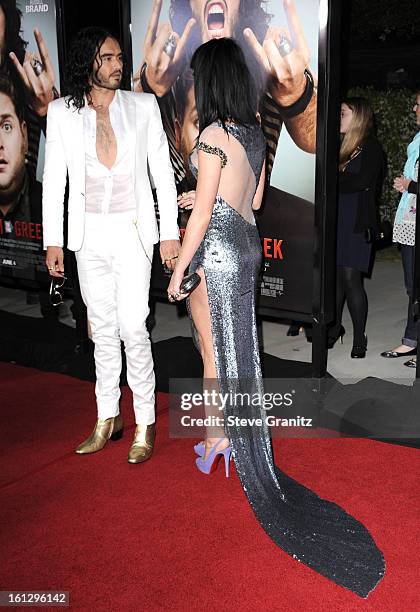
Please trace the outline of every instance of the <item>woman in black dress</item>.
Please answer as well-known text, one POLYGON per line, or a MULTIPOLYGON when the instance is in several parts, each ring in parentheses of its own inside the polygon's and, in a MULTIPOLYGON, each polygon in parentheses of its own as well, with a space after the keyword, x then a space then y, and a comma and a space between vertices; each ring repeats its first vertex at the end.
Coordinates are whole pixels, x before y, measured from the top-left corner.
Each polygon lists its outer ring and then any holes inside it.
POLYGON ((342 137, 340 152, 339 177, 339 189, 337 231, 337 278, 336 321, 329 331, 329 348, 333 346, 335 341, 345 333, 341 323, 343 306, 346 299, 353 325, 353 347, 351 353, 351 358, 364 358, 367 350, 367 338, 365 331, 368 309, 367 297, 363 284, 363 276, 370 271, 372 263, 372 240, 377 231, 376 199, 377 189, 383 175, 383 155, 381 147, 373 133, 373 113, 368 101, 362 98, 349 98, 341 105, 341 123, 340 130, 342 137))

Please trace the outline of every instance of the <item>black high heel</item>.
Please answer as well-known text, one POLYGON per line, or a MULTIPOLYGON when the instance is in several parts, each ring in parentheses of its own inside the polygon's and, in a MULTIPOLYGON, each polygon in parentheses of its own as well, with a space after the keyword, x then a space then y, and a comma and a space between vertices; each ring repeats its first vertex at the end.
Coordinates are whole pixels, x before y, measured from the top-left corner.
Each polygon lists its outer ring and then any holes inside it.
POLYGON ((351 358, 354 358, 361 359, 365 358, 367 350, 367 342, 368 340, 366 334, 364 336, 364 342, 361 344, 357 345, 353 345, 351 353, 351 358))
POLYGON ((289 328, 287 332, 287 336, 292 337, 298 336, 300 332, 300 326, 301 325, 292 323, 289 327, 289 328))
POLYGON ((333 348, 335 344, 338 340, 340 338, 341 344, 343 344, 343 338, 346 332, 345 333, 345 329, 342 324, 340 327, 338 334, 334 335, 335 336, 329 335, 327 341, 327 345, 328 349, 329 349, 333 348))

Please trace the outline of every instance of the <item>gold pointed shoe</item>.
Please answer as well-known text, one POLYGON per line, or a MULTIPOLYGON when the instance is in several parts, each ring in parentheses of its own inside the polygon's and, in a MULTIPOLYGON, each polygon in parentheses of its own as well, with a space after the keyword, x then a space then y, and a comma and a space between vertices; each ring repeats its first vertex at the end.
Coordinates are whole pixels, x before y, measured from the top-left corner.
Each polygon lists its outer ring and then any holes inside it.
POLYGON ((149 459, 153 452, 155 437, 155 423, 148 425, 137 425, 133 442, 128 454, 128 462, 134 464, 143 462, 149 459))
POLYGON ((78 454, 87 454, 94 453, 100 450, 102 450, 108 440, 117 440, 121 438, 123 433, 123 423, 121 415, 119 415, 106 419, 98 419, 91 435, 77 447, 75 452, 78 454))

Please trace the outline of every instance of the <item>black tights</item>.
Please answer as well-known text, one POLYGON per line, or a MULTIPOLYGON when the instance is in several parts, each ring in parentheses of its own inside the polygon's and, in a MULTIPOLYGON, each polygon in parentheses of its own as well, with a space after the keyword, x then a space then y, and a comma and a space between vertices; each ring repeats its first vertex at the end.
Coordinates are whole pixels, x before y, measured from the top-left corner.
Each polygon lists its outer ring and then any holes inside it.
POLYGON ((330 329, 329 335, 333 337, 338 336, 341 325, 342 313, 345 301, 346 299, 353 325, 353 345, 363 345, 364 341, 364 336, 368 310, 368 302, 366 293, 363 285, 362 272, 353 268, 339 266, 337 270, 336 303, 336 322, 330 329))

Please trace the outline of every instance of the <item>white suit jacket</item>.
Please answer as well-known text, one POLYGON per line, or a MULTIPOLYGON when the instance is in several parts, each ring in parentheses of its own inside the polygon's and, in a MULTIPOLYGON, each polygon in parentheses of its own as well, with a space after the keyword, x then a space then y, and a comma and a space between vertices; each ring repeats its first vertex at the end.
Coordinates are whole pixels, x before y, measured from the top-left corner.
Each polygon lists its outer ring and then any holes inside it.
MULTIPOLYGON (((141 241, 149 247, 160 240, 179 239, 177 195, 166 136, 163 129, 159 108, 154 95, 116 90, 124 123, 135 132, 136 142, 135 177, 135 191, 137 226, 141 241), (156 217, 151 187, 148 172, 148 164, 157 192, 160 222, 160 238, 156 217)), ((67 245, 70 250, 77 251, 82 247, 84 235, 85 197, 85 161, 83 112, 78 112, 74 106, 67 107, 65 98, 60 98, 50 103, 48 108, 45 159, 43 182, 43 227, 44 249, 48 246, 63 246, 63 222, 64 200, 67 172, 69 176, 68 223, 68 238, 67 245)))

